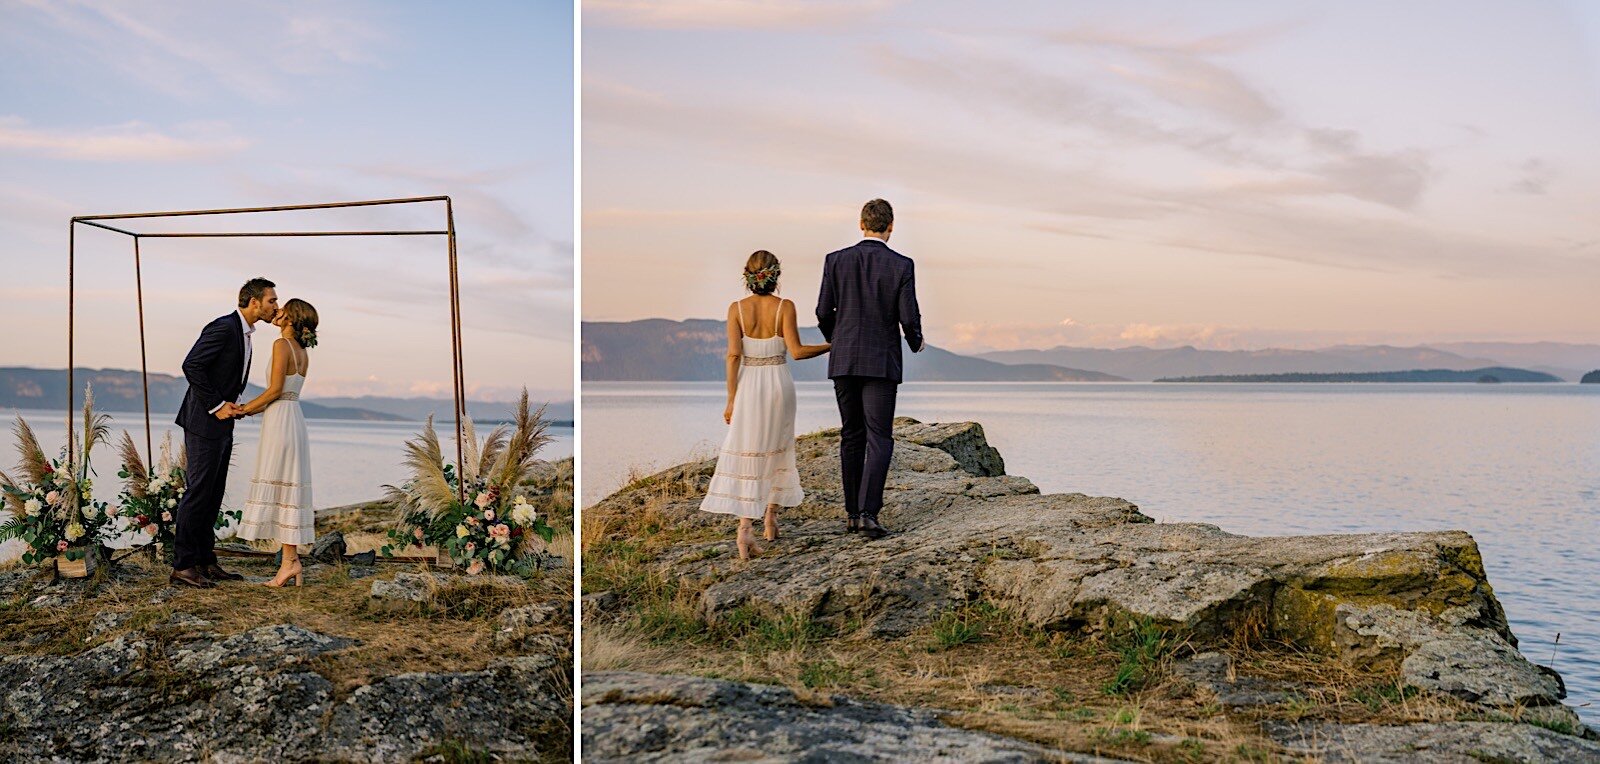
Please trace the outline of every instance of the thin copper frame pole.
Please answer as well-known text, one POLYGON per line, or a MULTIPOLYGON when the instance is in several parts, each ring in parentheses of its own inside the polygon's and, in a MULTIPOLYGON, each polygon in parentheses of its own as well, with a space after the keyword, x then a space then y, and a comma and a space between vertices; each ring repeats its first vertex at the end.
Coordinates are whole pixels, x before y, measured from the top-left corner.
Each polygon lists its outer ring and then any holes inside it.
POLYGON ((74 441, 75 436, 73 422, 75 380, 74 376, 75 358, 74 354, 75 342, 74 332, 75 324, 75 231, 76 227, 73 220, 69 225, 69 259, 68 268, 69 290, 67 390, 66 424, 67 438, 67 452, 69 459, 75 450, 74 441))
POLYGON ((237 238, 260 237, 308 237, 331 236, 405 236, 428 235, 446 235, 448 231, 428 230, 415 231, 293 231, 271 232, 161 232, 132 234, 145 238, 237 238))
POLYGON ((156 467, 153 457, 153 441, 150 402, 144 309, 142 294, 142 266, 140 250, 140 237, 136 234, 133 239, 136 285, 136 296, 140 338, 141 376, 144 404, 144 415, 147 446, 146 463, 152 471, 156 467))
POLYGON ((466 502, 463 456, 464 452, 464 421, 466 413, 462 358, 462 331, 459 307, 459 284, 455 232, 452 201, 447 197, 445 201, 446 206, 448 258, 451 299, 453 396, 455 400, 455 426, 458 454, 457 467, 458 489, 458 501, 466 502))
MULTIPOLYGON (((463 422, 466 412, 458 269, 452 201, 448 195, 279 206, 75 216, 69 220, 69 279, 67 401, 66 425, 68 454, 75 449, 74 417, 75 357, 75 234, 78 222, 134 238, 136 287, 140 329, 141 362, 148 459, 153 459, 153 429, 150 416, 148 369, 142 295, 142 263, 139 242, 140 238, 206 238, 443 235, 447 237, 449 259, 454 390, 457 437, 457 470, 459 475, 464 465, 463 422), (313 210, 433 202, 446 202, 447 230, 224 232, 135 232, 95 221, 150 218, 313 210)), ((465 500, 465 485, 458 486, 459 499, 465 500)))
POLYGON ((160 217, 173 217, 227 214, 327 209, 413 203, 435 201, 449 201, 447 196, 418 197, 295 205, 283 205, 263 207, 239 208, 113 214, 103 215, 77 216, 74 220, 84 221, 160 217))

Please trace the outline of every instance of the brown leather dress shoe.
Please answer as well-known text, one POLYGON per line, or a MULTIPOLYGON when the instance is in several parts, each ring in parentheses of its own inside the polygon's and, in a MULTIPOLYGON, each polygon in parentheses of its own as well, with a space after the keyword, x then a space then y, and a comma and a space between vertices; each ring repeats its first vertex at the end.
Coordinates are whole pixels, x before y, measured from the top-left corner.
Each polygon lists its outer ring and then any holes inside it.
POLYGON ((214 588, 216 584, 205 576, 198 567, 181 570, 175 570, 169 576, 169 583, 179 586, 186 586, 196 588, 214 588))
POLYGON ((870 539, 875 540, 880 539, 890 534, 888 529, 879 524, 876 517, 870 516, 863 516, 860 521, 860 531, 870 539))
POLYGON ((226 580, 230 581, 243 580, 244 576, 240 574, 227 572, 218 565, 213 563, 203 567, 202 569, 205 576, 214 581, 221 581, 226 580))

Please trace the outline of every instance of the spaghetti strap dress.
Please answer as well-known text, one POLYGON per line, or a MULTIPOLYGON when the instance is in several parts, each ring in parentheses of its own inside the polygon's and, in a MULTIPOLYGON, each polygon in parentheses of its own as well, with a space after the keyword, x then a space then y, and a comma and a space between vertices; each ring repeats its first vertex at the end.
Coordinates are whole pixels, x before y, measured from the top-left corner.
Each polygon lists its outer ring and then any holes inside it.
POLYGON ((262 412, 261 437, 254 473, 236 536, 251 540, 269 540, 284 544, 310 545, 315 539, 315 516, 312 502, 311 457, 306 423, 299 399, 306 378, 303 369, 285 376, 281 396, 262 412))
MULTIPOLYGON (((768 505, 791 507, 801 504, 803 495, 796 470, 796 394, 782 335, 756 339, 749 336, 740 310, 742 357, 735 390, 733 413, 701 511, 755 518, 762 518, 768 505)), ((779 300, 779 316, 784 301, 779 300)))

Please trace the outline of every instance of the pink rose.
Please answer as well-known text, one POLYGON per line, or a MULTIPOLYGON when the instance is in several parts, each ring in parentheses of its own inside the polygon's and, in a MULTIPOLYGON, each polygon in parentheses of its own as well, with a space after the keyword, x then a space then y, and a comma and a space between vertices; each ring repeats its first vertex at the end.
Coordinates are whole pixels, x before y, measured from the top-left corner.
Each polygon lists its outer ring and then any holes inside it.
POLYGON ((157 534, 157 526, 153 524, 147 524, 143 526, 143 530, 149 535, 154 536, 157 534))
POLYGON ((475 560, 468 566, 467 573, 470 575, 477 575, 483 572, 485 566, 481 560, 475 560))
POLYGON ((58 541, 57 548, 57 552, 64 552, 68 547, 68 543, 65 539, 58 541))
POLYGON ((508 537, 511 529, 506 525, 504 523, 493 526, 490 530, 491 535, 503 537, 508 537))
POLYGON ((488 492, 480 492, 475 499, 475 504, 480 508, 485 508, 491 503, 492 499, 488 492))
POLYGON ((109 506, 107 510, 107 515, 111 517, 117 517, 119 509, 115 506, 109 506))
POLYGON ((468 542, 465 547, 466 552, 470 554, 474 552, 476 547, 475 542, 468 542))
POLYGON ((170 512, 162 512, 162 522, 172 522, 172 516, 170 512))
POLYGON ((420 542, 420 541, 424 540, 424 534, 423 530, 419 527, 414 529, 414 533, 413 534, 416 540, 420 542))
POLYGON ((472 526, 476 526, 479 524, 479 520, 473 516, 468 516, 464 519, 466 524, 472 526))
POLYGON ((45 499, 48 504, 57 505, 61 498, 59 491, 51 491, 46 495, 45 499))
POLYGON ((485 511, 484 517, 486 521, 494 521, 495 517, 495 512, 491 509, 485 511))

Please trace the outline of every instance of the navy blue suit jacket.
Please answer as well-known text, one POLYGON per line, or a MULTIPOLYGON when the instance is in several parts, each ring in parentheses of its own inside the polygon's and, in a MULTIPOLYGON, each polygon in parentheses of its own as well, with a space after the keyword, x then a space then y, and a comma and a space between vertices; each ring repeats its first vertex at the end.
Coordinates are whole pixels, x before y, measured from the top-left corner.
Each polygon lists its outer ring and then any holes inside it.
POLYGON ((913 261, 875 239, 868 239, 826 256, 820 293, 816 306, 818 324, 824 336, 832 345, 829 355, 829 377, 860 376, 889 379, 899 384, 903 375, 901 332, 913 352, 919 352, 924 344, 920 313, 915 292, 913 261))
POLYGON ((182 367, 188 385, 175 422, 186 431, 206 438, 217 439, 232 435, 234 420, 219 420, 209 412, 222 402, 235 402, 245 390, 247 371, 243 347, 244 331, 239 314, 234 312, 215 319, 206 326, 185 359, 182 367))

